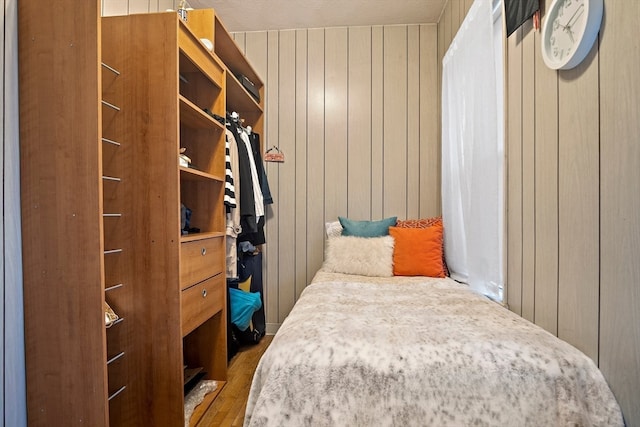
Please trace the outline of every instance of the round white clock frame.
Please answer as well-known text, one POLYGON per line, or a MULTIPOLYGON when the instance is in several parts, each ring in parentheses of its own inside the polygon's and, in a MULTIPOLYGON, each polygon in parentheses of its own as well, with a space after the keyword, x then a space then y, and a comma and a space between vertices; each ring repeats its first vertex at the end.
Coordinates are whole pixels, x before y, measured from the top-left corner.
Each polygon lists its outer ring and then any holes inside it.
POLYGON ((547 11, 542 29, 542 38, 541 49, 544 62, 549 68, 567 70, 575 67, 586 57, 597 37, 601 24, 603 12, 603 0, 555 0, 547 11))

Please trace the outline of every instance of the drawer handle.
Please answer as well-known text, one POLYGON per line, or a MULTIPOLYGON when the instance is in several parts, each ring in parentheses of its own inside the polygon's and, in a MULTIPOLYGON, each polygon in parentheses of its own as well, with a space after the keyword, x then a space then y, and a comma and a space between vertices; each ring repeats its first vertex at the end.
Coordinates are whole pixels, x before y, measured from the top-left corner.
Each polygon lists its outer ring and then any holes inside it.
POLYGON ((202 247, 201 250, 201 255, 204 256, 205 256, 207 251, 206 247, 202 247))
POLYGON ((202 291, 202 296, 204 299, 207 295, 207 291, 208 290, 204 289, 202 291))

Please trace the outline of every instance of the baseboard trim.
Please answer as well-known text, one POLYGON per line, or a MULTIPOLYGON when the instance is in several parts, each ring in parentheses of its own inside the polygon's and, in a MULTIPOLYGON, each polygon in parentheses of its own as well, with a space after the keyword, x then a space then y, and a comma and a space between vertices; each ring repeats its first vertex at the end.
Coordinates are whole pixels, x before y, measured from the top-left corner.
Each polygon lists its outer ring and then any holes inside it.
POLYGON ((282 325, 279 323, 267 323, 266 326, 266 334, 269 335, 275 335, 280 327, 282 325))

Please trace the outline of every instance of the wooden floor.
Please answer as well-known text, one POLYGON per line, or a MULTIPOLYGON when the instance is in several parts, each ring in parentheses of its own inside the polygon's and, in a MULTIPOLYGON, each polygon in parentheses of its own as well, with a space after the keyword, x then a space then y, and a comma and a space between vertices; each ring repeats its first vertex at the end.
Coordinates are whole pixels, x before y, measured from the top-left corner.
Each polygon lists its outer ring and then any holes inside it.
POLYGON ((260 358, 273 339, 273 336, 267 335, 261 339, 260 343, 256 345, 241 348, 231 361, 228 367, 228 381, 220 393, 200 420, 196 427, 207 427, 242 426, 244 419, 245 408, 254 371, 260 358))

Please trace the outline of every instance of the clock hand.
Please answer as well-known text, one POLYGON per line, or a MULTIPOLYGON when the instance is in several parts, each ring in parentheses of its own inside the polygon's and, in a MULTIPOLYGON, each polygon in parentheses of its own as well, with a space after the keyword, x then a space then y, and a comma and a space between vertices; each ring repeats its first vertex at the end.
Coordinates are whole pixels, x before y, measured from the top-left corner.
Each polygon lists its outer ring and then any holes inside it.
POLYGON ((573 21, 577 20, 577 19, 584 11, 584 4, 581 4, 576 10, 569 20, 568 21, 565 27, 569 27, 569 29, 572 25, 573 21), (580 12, 580 14, 577 13, 580 12))
POLYGON ((572 43, 576 41, 574 40, 573 36, 573 33, 570 26, 569 25, 565 25, 559 24, 560 27, 562 27, 563 31, 567 32, 568 35, 571 40, 572 43))
POLYGON ((573 31, 571 31, 571 27, 568 25, 562 25, 562 24, 558 22, 558 24, 561 28, 562 26, 562 31, 565 31, 571 40, 571 43, 574 43, 575 41, 573 38, 573 31))
POLYGON ((569 27, 565 27, 568 35, 571 40, 572 43, 576 42, 575 41, 573 37, 573 33, 569 27))

